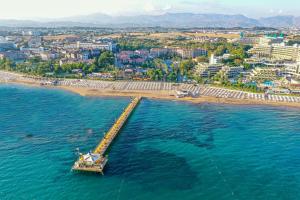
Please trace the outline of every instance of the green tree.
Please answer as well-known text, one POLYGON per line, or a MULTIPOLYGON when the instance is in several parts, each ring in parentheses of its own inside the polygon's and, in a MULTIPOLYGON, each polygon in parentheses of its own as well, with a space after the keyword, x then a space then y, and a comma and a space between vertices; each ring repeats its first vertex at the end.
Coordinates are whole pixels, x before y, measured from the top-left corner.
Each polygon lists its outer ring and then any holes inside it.
POLYGON ((172 72, 167 75, 167 80, 170 81, 175 82, 177 79, 177 74, 174 72, 172 72))
POLYGON ((153 80, 155 79, 155 70, 154 69, 150 69, 146 71, 148 72, 146 73, 149 78, 153 80))
POLYGON ((150 69, 147 71, 147 75, 150 79, 158 81, 158 80, 162 80, 163 76, 163 71, 160 69, 150 69))
POLYGON ((105 68, 109 66, 114 64, 114 55, 113 53, 109 51, 106 51, 102 53, 101 54, 97 60, 97 63, 96 63, 98 67, 103 68, 105 68))
POLYGON ((190 74, 190 73, 194 68, 196 65, 196 64, 193 60, 189 59, 190 60, 185 60, 180 63, 180 71, 181 75, 186 75, 190 74))

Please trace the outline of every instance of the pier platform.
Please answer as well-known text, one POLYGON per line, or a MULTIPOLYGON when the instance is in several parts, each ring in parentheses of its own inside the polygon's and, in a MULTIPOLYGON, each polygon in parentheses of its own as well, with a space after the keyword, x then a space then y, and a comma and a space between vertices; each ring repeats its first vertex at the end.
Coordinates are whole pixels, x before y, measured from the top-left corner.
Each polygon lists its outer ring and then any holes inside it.
POLYGON ((71 170, 80 171, 95 172, 104 174, 103 173, 104 168, 108 160, 107 156, 105 154, 107 150, 122 128, 131 114, 137 106, 142 98, 143 97, 135 97, 123 112, 110 129, 105 135, 96 148, 92 152, 85 154, 80 154, 79 158, 74 164, 71 170))

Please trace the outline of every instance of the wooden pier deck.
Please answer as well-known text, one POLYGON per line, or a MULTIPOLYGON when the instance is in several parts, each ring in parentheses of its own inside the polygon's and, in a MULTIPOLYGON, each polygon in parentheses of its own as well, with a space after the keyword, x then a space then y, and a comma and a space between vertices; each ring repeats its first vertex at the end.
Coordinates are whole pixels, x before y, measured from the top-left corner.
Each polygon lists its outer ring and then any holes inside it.
POLYGON ((118 119, 111 128, 105 135, 103 139, 96 148, 95 147, 94 153, 98 154, 103 155, 109 146, 125 123, 132 112, 138 104, 140 101, 141 97, 137 97, 132 100, 132 101, 124 111, 118 119))
POLYGON ((81 155, 72 168, 72 170, 79 171, 97 172, 103 174, 103 170, 107 162, 107 158, 105 155, 106 152, 109 147, 120 131, 123 126, 126 122, 129 117, 139 103, 142 97, 135 97, 123 112, 110 129, 105 135, 93 152, 90 153, 85 155, 81 155))

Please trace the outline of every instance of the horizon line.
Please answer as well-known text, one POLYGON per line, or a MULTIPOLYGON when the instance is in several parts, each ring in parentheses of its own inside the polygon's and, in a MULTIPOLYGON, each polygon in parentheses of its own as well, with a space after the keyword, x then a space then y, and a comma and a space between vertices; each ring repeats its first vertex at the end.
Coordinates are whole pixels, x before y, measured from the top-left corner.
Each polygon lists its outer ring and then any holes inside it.
POLYGON ((140 13, 133 14, 127 13, 129 14, 124 13, 116 14, 110 14, 102 12, 96 12, 88 14, 75 15, 71 15, 62 17, 47 17, 49 18, 42 17, 38 17, 22 18, 24 17, 18 18, 1 18, 0 16, 0 20, 7 20, 26 21, 47 22, 52 22, 47 20, 55 20, 53 21, 61 20, 65 20, 69 18, 80 17, 88 17, 94 15, 103 15, 111 17, 125 17, 146 16, 160 16, 170 14, 184 14, 205 15, 213 15, 242 16, 252 19, 256 19, 256 20, 265 18, 280 17, 300 17, 300 14, 299 16, 295 15, 287 15, 281 14, 265 16, 257 17, 250 17, 245 14, 238 13, 232 14, 225 13, 203 12, 204 13, 198 12, 174 12, 168 11, 170 12, 166 12, 157 14, 153 13, 139 14, 140 13))

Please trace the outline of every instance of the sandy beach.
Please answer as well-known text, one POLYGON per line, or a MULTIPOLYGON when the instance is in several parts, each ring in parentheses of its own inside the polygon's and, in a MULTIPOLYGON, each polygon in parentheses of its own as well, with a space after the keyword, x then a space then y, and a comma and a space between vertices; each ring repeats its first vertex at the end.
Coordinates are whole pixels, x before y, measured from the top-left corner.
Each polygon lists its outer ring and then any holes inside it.
MULTIPOLYGON (((291 107, 300 108, 300 97, 298 102, 285 102, 287 101, 277 102, 263 99, 237 98, 227 98, 215 96, 200 95, 199 97, 194 98, 190 97, 178 98, 175 96, 175 92, 174 88, 167 90, 155 89, 157 90, 135 90, 134 88, 129 90, 123 89, 118 89, 104 86, 108 88, 91 88, 87 86, 82 86, 74 85, 76 86, 64 85, 60 85, 54 86, 52 85, 42 84, 40 79, 36 80, 31 78, 25 78, 20 74, 13 73, 9 72, 0 71, 0 83, 10 83, 21 84, 29 86, 40 87, 53 88, 57 88, 73 92, 83 96, 103 96, 124 97, 141 96, 146 98, 157 99, 169 100, 176 101, 185 101, 195 103, 214 103, 225 104, 248 105, 266 105, 286 107, 291 107)), ((136 85, 141 83, 134 82, 136 85)), ((102 82, 98 82, 102 84, 103 82, 106 84, 103 80, 102 82)), ((79 79, 75 81, 80 82, 79 79)), ((226 91, 228 89, 222 89, 226 91)), ((232 92, 229 89, 228 92, 232 92)), ((233 92, 239 92, 238 90, 233 92)), ((96 83, 98 81, 93 81, 96 83)), ((201 88, 198 89, 201 90, 201 88)))
POLYGON ((66 90, 79 94, 83 96, 111 96, 115 97, 119 96, 123 97, 140 96, 147 98, 154 99, 171 100, 176 101, 185 101, 195 103, 215 103, 224 104, 247 105, 268 105, 285 107, 286 106, 291 107, 300 108, 300 103, 273 102, 269 101, 265 101, 247 100, 245 99, 241 100, 237 99, 215 98, 217 97, 202 96, 195 98, 188 97, 184 98, 177 98, 173 95, 166 92, 159 92, 137 91, 117 91, 101 90, 103 91, 92 89, 83 88, 65 87, 56 87, 66 90))

